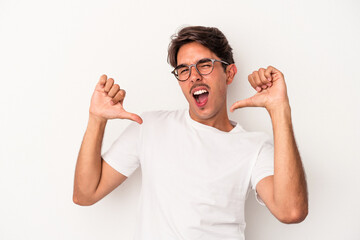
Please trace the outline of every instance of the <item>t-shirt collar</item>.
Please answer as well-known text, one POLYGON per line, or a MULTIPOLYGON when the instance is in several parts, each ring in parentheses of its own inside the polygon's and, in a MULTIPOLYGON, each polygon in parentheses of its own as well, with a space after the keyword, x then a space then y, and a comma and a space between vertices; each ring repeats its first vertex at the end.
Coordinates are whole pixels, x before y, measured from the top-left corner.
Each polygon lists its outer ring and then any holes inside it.
POLYGON ((219 133, 228 134, 237 133, 242 131, 242 127, 236 122, 232 120, 229 119, 230 122, 233 127, 234 125, 234 128, 228 132, 224 131, 222 131, 214 127, 203 124, 194 120, 190 117, 189 109, 185 109, 184 112, 185 117, 188 123, 192 125, 194 127, 198 129, 219 133))

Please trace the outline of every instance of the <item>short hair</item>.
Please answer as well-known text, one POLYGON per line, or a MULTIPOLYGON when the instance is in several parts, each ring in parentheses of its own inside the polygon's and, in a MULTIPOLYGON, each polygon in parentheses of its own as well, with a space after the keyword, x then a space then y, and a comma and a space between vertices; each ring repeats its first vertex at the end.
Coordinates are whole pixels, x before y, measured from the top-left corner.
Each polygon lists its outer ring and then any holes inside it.
MULTIPOLYGON (((209 49, 214 53, 222 60, 227 62, 230 64, 234 63, 232 49, 227 40, 225 36, 219 29, 215 27, 192 26, 182 28, 179 32, 172 35, 171 37, 171 41, 168 47, 168 63, 175 68, 177 65, 177 55, 179 50, 181 46, 191 42, 197 42, 201 44, 209 49)), ((226 68, 226 64, 222 64, 225 72, 226 68)))

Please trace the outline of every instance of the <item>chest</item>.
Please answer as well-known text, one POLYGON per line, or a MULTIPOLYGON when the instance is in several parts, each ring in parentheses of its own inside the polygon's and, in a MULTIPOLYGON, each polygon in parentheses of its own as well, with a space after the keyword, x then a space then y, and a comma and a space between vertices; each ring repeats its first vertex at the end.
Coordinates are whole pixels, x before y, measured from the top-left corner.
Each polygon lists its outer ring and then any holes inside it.
POLYGON ((149 182, 155 188, 160 189, 162 188, 168 191, 180 190, 189 194, 213 195, 225 196, 234 195, 238 196, 246 194, 248 184, 250 178, 252 165, 256 157, 255 151, 250 150, 251 146, 247 140, 236 135, 228 135, 226 136, 200 132, 193 130, 185 129, 174 127, 169 128, 163 127, 152 134, 151 140, 145 137, 143 143, 141 161, 143 179, 149 182))

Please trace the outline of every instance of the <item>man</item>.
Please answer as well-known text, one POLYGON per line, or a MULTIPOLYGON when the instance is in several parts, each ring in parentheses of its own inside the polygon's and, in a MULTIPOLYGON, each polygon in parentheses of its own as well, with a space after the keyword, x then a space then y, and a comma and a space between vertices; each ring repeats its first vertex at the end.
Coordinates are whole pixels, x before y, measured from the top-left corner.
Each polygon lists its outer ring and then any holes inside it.
POLYGON ((189 104, 189 109, 170 111, 148 111, 140 116, 126 111, 123 107, 125 91, 110 78, 105 75, 101 76, 91 100, 88 125, 79 154, 75 173, 74 202, 80 205, 92 205, 101 199, 118 186, 141 165, 142 177, 142 188, 135 239, 220 239, 244 239, 245 220, 244 215, 244 206, 249 190, 253 189, 259 202, 267 207, 276 218, 285 223, 297 223, 304 220, 308 213, 307 190, 303 168, 293 134, 290 107, 283 74, 274 67, 261 68, 248 76, 248 80, 257 93, 250 98, 236 102, 231 106, 230 111, 244 107, 265 107, 271 117, 275 144, 267 134, 260 132, 248 132, 237 123, 228 118, 226 106, 227 88, 232 82, 237 71, 233 58, 232 49, 225 37, 217 28, 195 26, 182 29, 172 40, 169 46, 168 60, 174 68, 173 72, 185 97, 189 104), (107 120, 115 118, 128 119, 135 121, 129 125, 106 153, 101 156, 101 145, 107 120))

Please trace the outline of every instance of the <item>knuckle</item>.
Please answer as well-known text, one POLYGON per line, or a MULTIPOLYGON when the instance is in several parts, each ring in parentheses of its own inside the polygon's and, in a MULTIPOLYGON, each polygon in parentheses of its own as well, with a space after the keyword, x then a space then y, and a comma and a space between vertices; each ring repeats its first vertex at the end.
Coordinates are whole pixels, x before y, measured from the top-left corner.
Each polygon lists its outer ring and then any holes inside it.
POLYGON ((118 91, 115 95, 116 98, 119 98, 121 95, 122 94, 118 91))
POLYGON ((124 97, 123 95, 119 93, 117 96, 117 99, 121 100, 125 98, 124 97))

